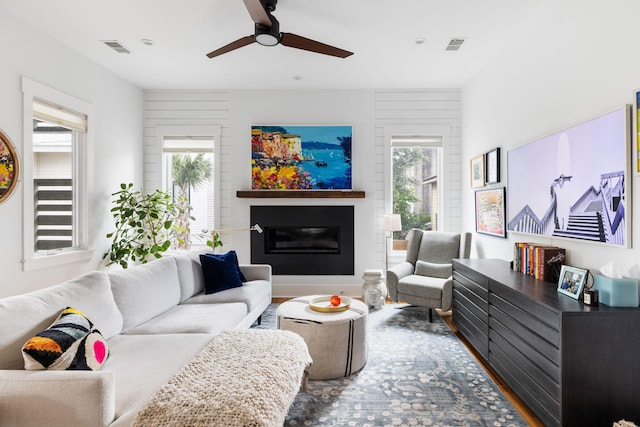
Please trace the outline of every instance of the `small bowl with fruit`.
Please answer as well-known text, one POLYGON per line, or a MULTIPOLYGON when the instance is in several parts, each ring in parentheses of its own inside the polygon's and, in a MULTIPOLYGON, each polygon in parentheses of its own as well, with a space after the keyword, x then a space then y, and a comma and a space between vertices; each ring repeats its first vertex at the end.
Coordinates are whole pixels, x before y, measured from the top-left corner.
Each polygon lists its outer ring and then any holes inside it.
POLYGON ((351 298, 349 297, 337 295, 330 295, 326 296, 321 296, 311 299, 309 303, 309 307, 313 310, 326 313, 339 312, 345 311, 349 309, 351 302, 351 298))

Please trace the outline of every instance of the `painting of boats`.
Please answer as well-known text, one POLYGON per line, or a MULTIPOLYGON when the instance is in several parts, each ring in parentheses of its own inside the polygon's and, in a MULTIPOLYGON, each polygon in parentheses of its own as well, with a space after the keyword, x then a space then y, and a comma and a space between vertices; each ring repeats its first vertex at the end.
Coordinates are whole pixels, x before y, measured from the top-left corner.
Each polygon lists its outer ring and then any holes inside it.
POLYGON ((352 126, 251 126, 251 136, 252 158, 251 162, 252 180, 252 189, 297 190, 352 190, 351 152, 352 142, 352 126))

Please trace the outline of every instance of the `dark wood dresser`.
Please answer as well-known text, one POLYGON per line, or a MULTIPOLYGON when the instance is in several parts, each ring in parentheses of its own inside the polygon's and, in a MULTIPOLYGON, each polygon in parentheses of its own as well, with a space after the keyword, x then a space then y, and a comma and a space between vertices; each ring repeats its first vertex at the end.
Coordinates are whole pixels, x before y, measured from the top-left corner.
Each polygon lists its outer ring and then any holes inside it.
POLYGON ((512 271, 507 261, 493 259, 458 259, 453 262, 453 322, 457 329, 504 381, 538 417, 546 426, 611 426, 614 421, 625 419, 640 425, 640 308, 613 308, 605 305, 590 306, 556 291, 557 284, 546 282, 512 271))

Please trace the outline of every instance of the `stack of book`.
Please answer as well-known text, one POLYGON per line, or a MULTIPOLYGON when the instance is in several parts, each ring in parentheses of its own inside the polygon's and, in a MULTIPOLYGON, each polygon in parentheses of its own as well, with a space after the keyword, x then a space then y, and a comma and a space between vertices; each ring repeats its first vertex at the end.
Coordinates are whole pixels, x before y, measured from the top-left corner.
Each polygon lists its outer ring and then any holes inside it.
POLYGON ((517 271, 523 274, 529 275, 537 279, 548 281, 553 281, 552 275, 553 271, 552 264, 556 263, 565 264, 566 252, 564 248, 533 243, 523 242, 516 242, 514 245, 513 270, 517 271))

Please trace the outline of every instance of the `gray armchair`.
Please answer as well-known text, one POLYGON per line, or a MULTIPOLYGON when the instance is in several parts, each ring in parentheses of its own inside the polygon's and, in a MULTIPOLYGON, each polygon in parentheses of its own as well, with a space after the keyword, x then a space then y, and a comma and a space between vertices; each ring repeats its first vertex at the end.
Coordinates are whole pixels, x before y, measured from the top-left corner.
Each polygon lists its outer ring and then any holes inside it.
POLYGON ((471 233, 461 233, 430 231, 411 229, 407 235, 408 247, 405 261, 388 269, 387 274, 387 283, 389 298, 394 301, 406 302, 412 305, 425 307, 429 308, 429 321, 432 322, 432 308, 439 308, 446 311, 451 309, 452 301, 452 258, 469 258, 471 242, 471 233))

